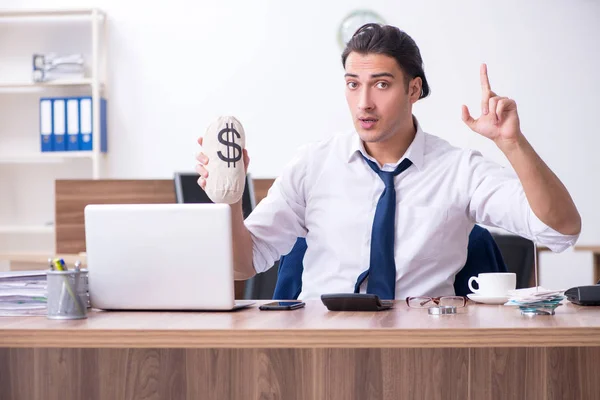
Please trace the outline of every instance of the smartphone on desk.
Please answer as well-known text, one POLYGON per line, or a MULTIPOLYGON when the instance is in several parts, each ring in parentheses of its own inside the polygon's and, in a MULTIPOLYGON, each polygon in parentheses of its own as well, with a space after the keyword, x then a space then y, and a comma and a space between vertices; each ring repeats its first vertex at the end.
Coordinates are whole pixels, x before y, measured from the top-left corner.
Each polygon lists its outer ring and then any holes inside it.
POLYGON ((297 300, 286 300, 284 301, 276 301, 268 303, 263 304, 259 306, 259 310, 292 310, 301 308, 305 306, 304 302, 297 300))

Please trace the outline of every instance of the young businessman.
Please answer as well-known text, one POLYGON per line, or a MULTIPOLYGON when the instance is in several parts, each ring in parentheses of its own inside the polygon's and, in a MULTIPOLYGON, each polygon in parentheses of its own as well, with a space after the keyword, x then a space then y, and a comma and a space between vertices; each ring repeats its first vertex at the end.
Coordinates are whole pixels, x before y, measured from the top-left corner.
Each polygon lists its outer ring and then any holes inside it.
MULTIPOLYGON (((454 277, 466 261, 468 236, 475 223, 497 226, 545 245, 556 251, 562 251, 576 242, 581 228, 580 216, 566 188, 535 152, 520 129, 517 106, 514 100, 496 94, 491 89, 485 64, 481 66, 480 78, 482 91, 481 116, 474 120, 466 106, 462 106, 462 119, 469 128, 493 141, 511 162, 514 172, 484 159, 479 152, 456 148, 440 138, 424 132, 412 112, 413 103, 430 94, 419 49, 410 36, 395 27, 367 24, 357 31, 342 54, 346 85, 346 95, 356 132, 336 135, 327 140, 305 146, 275 181, 267 196, 247 219, 243 220, 241 203, 232 205, 234 229, 234 254, 236 279, 246 279, 269 268, 280 256, 289 252, 298 237, 306 237, 308 248, 304 258, 301 299, 314 298, 323 293, 351 292, 355 289, 388 298, 424 295, 436 296, 453 294, 454 277)), ((201 152, 198 156, 199 184, 204 187, 209 176, 209 160, 201 152)), ((245 152, 245 166, 250 160, 245 152)))

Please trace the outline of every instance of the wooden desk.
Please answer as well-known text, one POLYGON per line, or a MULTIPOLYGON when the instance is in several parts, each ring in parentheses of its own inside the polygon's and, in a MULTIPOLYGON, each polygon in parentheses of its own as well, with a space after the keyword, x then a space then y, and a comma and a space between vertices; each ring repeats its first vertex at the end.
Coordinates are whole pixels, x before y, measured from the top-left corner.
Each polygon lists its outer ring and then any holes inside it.
POLYGON ((0 399, 338 399, 592 399, 600 394, 600 309, 580 307, 569 304, 559 307, 555 316, 523 317, 515 308, 469 304, 458 316, 429 316, 425 310, 410 309, 400 302, 394 310, 377 313, 331 313, 318 301, 309 301, 306 308, 290 312, 262 312, 255 308, 228 313, 172 312, 92 312, 86 321, 54 321, 41 317, 0 318, 0 399))

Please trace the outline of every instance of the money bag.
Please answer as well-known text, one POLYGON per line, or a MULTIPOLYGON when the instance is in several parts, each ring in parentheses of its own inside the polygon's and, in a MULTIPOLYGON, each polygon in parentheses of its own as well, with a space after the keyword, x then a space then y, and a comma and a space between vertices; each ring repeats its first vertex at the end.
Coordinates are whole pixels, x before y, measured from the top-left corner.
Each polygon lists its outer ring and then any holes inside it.
POLYGON ((243 150, 245 146, 245 132, 240 122, 234 116, 221 116, 208 127, 203 139, 203 153, 209 158, 209 162, 204 166, 208 172, 205 190, 209 198, 215 203, 221 203, 232 204, 238 202, 242 197, 245 185, 245 170, 243 156, 243 150))

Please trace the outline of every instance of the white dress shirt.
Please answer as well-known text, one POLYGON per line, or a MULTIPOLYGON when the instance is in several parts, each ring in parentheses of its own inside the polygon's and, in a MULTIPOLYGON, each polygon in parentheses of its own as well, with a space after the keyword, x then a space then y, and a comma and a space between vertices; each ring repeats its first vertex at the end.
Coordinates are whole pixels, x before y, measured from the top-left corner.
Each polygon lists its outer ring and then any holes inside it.
MULTIPOLYGON (((453 295, 455 274, 464 266, 467 256, 468 237, 475 223, 499 227, 547 246, 554 251, 562 251, 575 243, 579 237, 560 234, 539 220, 529 206, 523 188, 514 171, 484 159, 479 152, 456 148, 440 138, 423 132, 417 121, 416 136, 401 160, 394 164, 385 164, 382 169, 390 172, 406 157, 414 164, 395 178, 396 199, 395 248, 396 280, 396 298, 424 295, 432 296, 453 295)), ((306 237, 308 248, 304 258, 301 299, 317 298, 324 293, 352 293, 358 276, 369 267, 372 226, 376 207, 385 184, 366 163, 361 154, 377 163, 366 152, 357 132, 338 134, 324 141, 304 146, 275 181, 268 194, 245 221, 253 239, 253 261, 256 272, 266 271, 283 255, 289 253, 298 237, 306 237)), ((366 280, 361 287, 361 293, 366 291, 366 280)))

